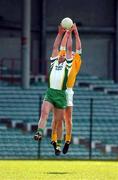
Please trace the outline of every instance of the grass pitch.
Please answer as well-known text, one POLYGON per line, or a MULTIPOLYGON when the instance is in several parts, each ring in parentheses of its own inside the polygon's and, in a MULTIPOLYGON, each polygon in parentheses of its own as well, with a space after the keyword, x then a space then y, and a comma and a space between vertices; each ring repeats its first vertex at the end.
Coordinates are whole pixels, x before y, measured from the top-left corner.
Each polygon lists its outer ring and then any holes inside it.
POLYGON ((1 160, 0 163, 0 180, 54 180, 52 179, 59 180, 109 180, 118 180, 118 162, 102 161, 77 161, 57 160, 37 160, 39 161, 31 160, 5 160, 1 160))

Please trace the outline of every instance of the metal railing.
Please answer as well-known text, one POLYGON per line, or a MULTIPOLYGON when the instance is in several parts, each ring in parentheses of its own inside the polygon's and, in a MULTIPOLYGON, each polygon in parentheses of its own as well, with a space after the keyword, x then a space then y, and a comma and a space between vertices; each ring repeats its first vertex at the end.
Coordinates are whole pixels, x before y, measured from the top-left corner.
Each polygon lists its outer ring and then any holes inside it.
POLYGON ((21 63, 19 58, 7 58, 3 57, 5 58, 0 59, 0 79, 3 80, 8 80, 13 83, 14 83, 15 78, 19 76, 21 72, 21 63))
MULTIPOLYGON (((17 82, 21 82, 22 70, 21 63, 21 59, 17 58, 9 58, 3 57, 5 58, 0 59, 0 80, 4 80, 8 81, 12 83, 17 82)), ((41 78, 42 80, 42 76, 44 75, 47 80, 47 66, 48 62, 47 60, 39 61, 39 59, 33 59, 35 60, 31 60, 31 65, 30 63, 31 69, 30 67, 31 71, 30 78, 32 79, 38 76, 40 80, 41 78), (42 74, 39 72, 39 70, 42 66, 44 70, 44 74, 42 74)))

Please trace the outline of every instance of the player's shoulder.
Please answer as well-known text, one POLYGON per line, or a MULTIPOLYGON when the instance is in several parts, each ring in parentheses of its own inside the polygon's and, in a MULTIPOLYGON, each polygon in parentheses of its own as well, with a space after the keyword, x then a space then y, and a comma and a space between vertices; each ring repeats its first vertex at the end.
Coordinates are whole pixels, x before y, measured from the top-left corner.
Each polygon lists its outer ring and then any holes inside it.
POLYGON ((50 59, 51 61, 59 59, 58 58, 58 56, 51 56, 50 59))
POLYGON ((73 56, 73 59, 81 59, 81 55, 75 52, 73 56))

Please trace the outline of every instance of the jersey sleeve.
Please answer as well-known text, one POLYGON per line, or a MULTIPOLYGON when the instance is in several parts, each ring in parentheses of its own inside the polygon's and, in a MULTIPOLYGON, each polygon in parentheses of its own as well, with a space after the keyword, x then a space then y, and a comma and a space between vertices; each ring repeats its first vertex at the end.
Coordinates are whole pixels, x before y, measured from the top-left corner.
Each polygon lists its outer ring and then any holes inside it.
POLYGON ((81 57, 82 52, 82 48, 78 50, 76 50, 76 53, 80 55, 81 57))
POLYGON ((73 59, 72 69, 74 70, 76 75, 77 75, 79 71, 81 66, 81 60, 82 62, 81 57, 79 54, 75 53, 75 55, 73 59))
POLYGON ((57 56, 55 57, 50 57, 51 65, 52 66, 57 58, 59 57, 57 56))
POLYGON ((67 82, 67 88, 73 88, 73 87, 75 83, 76 77, 79 72, 81 65, 81 56, 77 53, 75 53, 72 64, 72 67, 69 74, 67 82))

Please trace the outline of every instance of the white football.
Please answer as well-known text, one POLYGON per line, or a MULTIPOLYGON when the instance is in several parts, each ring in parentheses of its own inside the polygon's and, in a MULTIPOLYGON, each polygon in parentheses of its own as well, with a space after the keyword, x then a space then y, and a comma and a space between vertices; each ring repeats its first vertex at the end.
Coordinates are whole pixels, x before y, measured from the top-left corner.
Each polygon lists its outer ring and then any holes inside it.
POLYGON ((64 18, 61 22, 61 26, 64 28, 69 30, 73 25, 73 21, 69 18, 68 17, 64 18))

